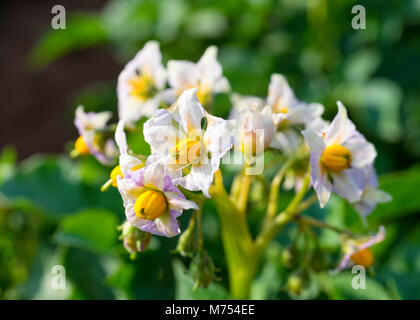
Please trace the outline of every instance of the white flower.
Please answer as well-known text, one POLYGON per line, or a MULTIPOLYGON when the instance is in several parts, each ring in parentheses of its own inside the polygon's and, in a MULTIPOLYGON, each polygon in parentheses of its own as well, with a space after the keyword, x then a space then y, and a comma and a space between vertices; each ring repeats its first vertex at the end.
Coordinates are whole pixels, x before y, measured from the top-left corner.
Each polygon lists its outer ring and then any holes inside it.
POLYGON ((295 95, 284 76, 279 74, 273 74, 270 81, 267 100, 267 104, 271 106, 273 113, 278 116, 277 125, 277 132, 272 142, 271 147, 280 150, 287 155, 292 155, 302 143, 300 132, 298 129, 303 126, 307 129, 311 129, 317 131, 322 131, 327 125, 321 116, 324 111, 324 107, 320 104, 316 103, 307 104, 298 100, 295 95))
POLYGON ((377 177, 376 172, 372 165, 364 170, 366 180, 365 187, 362 194, 360 201, 353 203, 353 205, 357 211, 361 214, 364 219, 367 216, 376 208, 377 204, 384 203, 391 201, 392 199, 391 195, 383 191, 378 189, 378 181, 377 177))
POLYGON ((166 71, 161 62, 162 56, 160 52, 159 45, 156 41, 148 41, 145 45, 137 54, 133 60, 129 61, 125 67, 119 75, 117 88, 118 98, 119 118, 125 120, 127 124, 131 124, 138 120, 143 116, 151 116, 158 108, 160 103, 165 100, 166 91, 161 91, 165 88, 167 76, 166 71))
POLYGON ((333 272, 333 274, 337 273, 342 270, 349 267, 352 264, 360 265, 367 268, 373 265, 374 261, 374 257, 370 249, 370 247, 378 243, 383 241, 385 239, 386 231, 384 227, 380 226, 377 234, 373 236, 364 237, 360 238, 345 238, 343 242, 343 246, 342 248, 344 255, 336 269, 333 272))
POLYGON ((163 165, 154 161, 141 169, 133 172, 129 172, 122 177, 118 176, 118 189, 124 202, 125 212, 128 222, 142 231, 162 236, 172 237, 180 233, 180 229, 178 223, 177 218, 182 214, 183 210, 192 209, 198 209, 197 205, 193 202, 185 199, 185 197, 175 185, 171 177, 166 171, 163 165))
POLYGON ((212 116, 205 111, 196 95, 197 89, 185 90, 175 104, 167 110, 158 110, 155 115, 144 124, 144 138, 150 144, 153 156, 178 172, 182 172, 183 176, 180 183, 184 187, 189 190, 196 191, 200 190, 208 197, 208 190, 213 180, 214 173, 218 170, 221 158, 232 146, 229 129, 231 124, 227 120, 212 116))
POLYGON ((302 132, 311 150, 310 160, 311 172, 311 182, 318 196, 321 207, 325 206, 329 198, 332 191, 338 193, 341 197, 346 198, 350 203, 360 201, 364 188, 364 169, 372 165, 377 154, 373 145, 367 142, 363 135, 358 132, 351 120, 348 119, 346 110, 342 103, 338 101, 338 113, 324 135, 312 130, 306 130, 302 132))
POLYGON ((105 134, 107 129, 107 122, 112 116, 112 112, 98 112, 100 113, 90 112, 86 113, 83 106, 78 106, 76 110, 74 123, 77 128, 80 135, 75 144, 75 151, 80 155, 84 155, 91 154, 101 162, 102 164, 109 165, 113 163, 118 154, 114 143, 111 137, 109 137, 105 134))
POLYGON ((194 63, 190 61, 180 60, 170 60, 168 63, 168 79, 169 83, 172 88, 172 93, 175 98, 179 97, 185 89, 198 88, 197 94, 200 101, 203 106, 207 106, 212 100, 214 94, 229 91, 230 87, 228 80, 223 75, 222 65, 217 61, 217 47, 212 46, 207 48, 205 52, 198 62, 194 63))
POLYGON ((309 104, 300 101, 296 98, 294 93, 284 76, 279 74, 272 74, 268 91, 267 104, 271 106, 274 114, 285 114, 286 125, 297 125, 301 124, 305 125, 309 124, 321 116, 324 111, 324 107, 320 104, 315 103, 309 104))

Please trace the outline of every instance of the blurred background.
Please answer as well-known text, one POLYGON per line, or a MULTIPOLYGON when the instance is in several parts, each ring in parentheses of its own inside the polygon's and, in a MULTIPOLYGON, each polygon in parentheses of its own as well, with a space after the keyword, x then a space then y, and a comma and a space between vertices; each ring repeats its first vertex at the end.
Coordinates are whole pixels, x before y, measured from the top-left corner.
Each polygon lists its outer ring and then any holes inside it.
MULTIPOLYGON (((350 271, 333 278, 325 271, 312 276, 311 284, 300 298, 363 299, 420 299, 420 234, 418 186, 420 182, 420 0, 376 0, 365 1, 289 0, 169 0, 59 1, 66 9, 66 30, 53 30, 51 9, 57 1, 21 1, 0 3, 0 59, 1 63, 0 172, 0 299, 72 298, 77 299, 172 299, 227 298, 225 265, 217 217, 210 201, 207 205, 204 218, 205 244, 220 271, 221 281, 213 283, 209 289, 192 292, 192 279, 184 272, 189 263, 170 251, 176 247, 176 239, 153 239, 150 250, 132 262, 121 246, 115 226, 123 220, 124 215, 119 195, 114 189, 102 195, 98 187, 106 180, 109 169, 101 166, 93 159, 70 160, 66 154, 77 134, 73 124, 74 111, 78 103, 93 111, 110 110, 116 115, 116 81, 122 68, 149 39, 160 41, 165 65, 169 59, 198 60, 208 45, 219 46, 219 57, 233 90, 239 93, 266 96, 271 73, 284 73, 300 100, 324 103, 326 118, 331 119, 336 112, 336 101, 341 100, 348 107, 351 118, 378 150, 376 166, 381 176, 381 187, 393 195, 394 202, 379 207, 368 219, 374 232, 381 223, 387 226, 387 240, 375 248, 378 268, 368 278, 367 290, 352 291, 350 271), (67 282, 66 290, 51 290, 52 265, 65 265, 67 282), (357 4, 366 8, 366 30, 352 29, 352 7, 357 4)), ((281 264, 281 253, 294 230, 289 229, 271 246, 253 292, 253 298, 266 299, 291 298, 284 288, 289 271, 281 264)), ((346 202, 333 198, 326 210, 322 212, 314 205, 310 213, 337 225, 357 230, 362 228, 360 220, 346 202)), ((332 268, 339 257, 339 242, 337 236, 324 231, 319 234, 323 247, 330 255, 328 267, 332 268)), ((257 231, 263 200, 255 196, 249 220, 257 231)), ((216 99, 215 115, 228 116, 230 104, 227 95, 216 99)), ((184 216, 183 225, 189 221, 184 216)))

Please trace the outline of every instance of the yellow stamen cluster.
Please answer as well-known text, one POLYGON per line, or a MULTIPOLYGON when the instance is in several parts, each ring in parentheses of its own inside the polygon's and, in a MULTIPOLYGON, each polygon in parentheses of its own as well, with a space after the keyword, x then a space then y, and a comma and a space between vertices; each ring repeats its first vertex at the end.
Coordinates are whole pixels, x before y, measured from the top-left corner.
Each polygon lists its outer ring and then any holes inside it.
POLYGON ((198 89, 197 93, 196 93, 199 100, 203 106, 205 106, 209 103, 211 98, 211 94, 210 90, 207 85, 204 85, 198 84, 198 89))
POLYGON ((366 248, 353 254, 350 258, 355 264, 360 265, 366 268, 367 268, 373 265, 374 261, 374 257, 371 250, 368 248, 366 248))
POLYGON ((347 148, 337 144, 330 145, 324 150, 320 160, 322 165, 326 168, 333 171, 341 171, 347 169, 351 166, 352 162, 352 154, 347 148))
POLYGON ((167 202, 165 197, 163 193, 157 190, 149 189, 141 194, 138 198, 135 203, 134 209, 137 216, 142 219, 150 220, 154 220, 162 216, 167 208, 167 202))
POLYGON ((280 100, 278 100, 273 107, 273 112, 276 113, 280 113, 287 114, 289 111, 289 107, 280 100))
POLYGON ((82 137, 83 136, 79 136, 79 137, 76 141, 74 146, 76 151, 79 155, 86 155, 90 154, 90 151, 88 146, 82 137))
POLYGON ((171 154, 176 160, 177 164, 188 164, 194 162, 200 158, 201 152, 200 147, 201 149, 201 144, 199 139, 193 139, 185 138, 177 143, 176 146, 171 149, 171 154))
POLYGON ((141 100, 145 101, 146 100, 152 96, 155 89, 153 79, 149 76, 145 74, 145 75, 138 76, 129 80, 131 87, 130 95, 136 96, 137 97, 141 100))

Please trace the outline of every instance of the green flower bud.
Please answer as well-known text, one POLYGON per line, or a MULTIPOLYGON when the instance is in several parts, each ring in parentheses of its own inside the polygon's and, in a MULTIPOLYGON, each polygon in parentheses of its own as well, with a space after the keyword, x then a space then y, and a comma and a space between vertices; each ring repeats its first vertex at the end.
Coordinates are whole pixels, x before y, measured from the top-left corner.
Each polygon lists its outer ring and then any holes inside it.
POLYGON ((309 284, 309 275, 306 269, 300 269, 293 273, 289 276, 288 281, 286 285, 286 288, 289 294, 293 297, 295 297, 301 295, 306 288, 308 288, 309 284))
POLYGON ((198 241, 196 233, 194 227, 189 227, 183 232, 179 238, 177 246, 175 251, 179 253, 181 256, 186 257, 193 257, 197 250, 198 246, 198 241))
POLYGON ((283 265, 287 268, 291 269, 296 266, 299 256, 298 252, 295 246, 291 246, 293 247, 283 249, 282 251, 281 258, 283 265))
POLYGON ((144 232, 138 229, 133 226, 127 221, 117 228, 122 232, 119 238, 121 240, 123 240, 124 247, 131 256, 131 258, 135 258, 136 254, 139 252, 144 252, 147 248, 150 243, 151 238, 151 234, 147 232, 144 232))
POLYGON ((200 286, 203 288, 207 288, 214 279, 216 279, 215 272, 215 267, 213 262, 210 256, 205 249, 199 251, 191 263, 190 268, 191 275, 195 283, 193 291, 195 290, 200 286))

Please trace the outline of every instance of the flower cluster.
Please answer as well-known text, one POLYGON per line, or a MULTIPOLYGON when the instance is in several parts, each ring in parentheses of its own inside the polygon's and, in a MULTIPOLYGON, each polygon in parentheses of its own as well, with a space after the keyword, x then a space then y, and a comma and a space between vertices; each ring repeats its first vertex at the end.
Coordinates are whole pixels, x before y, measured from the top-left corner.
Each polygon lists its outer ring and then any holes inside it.
MULTIPOLYGON (((103 190, 111 186, 118 188, 124 204, 127 221, 122 236, 126 249, 132 253, 144 250, 150 238, 144 237, 144 233, 168 237, 176 236, 181 232, 177 218, 187 209, 199 210, 203 201, 212 196, 211 188, 222 161, 228 164, 230 154, 239 154, 243 159, 244 168, 248 168, 267 152, 291 159, 288 166, 273 180, 270 198, 274 199, 268 206, 268 222, 276 223, 273 215, 277 214, 276 193, 283 174, 288 174, 288 189, 294 187, 302 197, 310 185, 314 189, 321 207, 326 206, 332 192, 347 200, 365 218, 378 204, 389 201, 391 197, 379 189, 374 166, 376 150, 355 127, 342 103, 338 101, 338 112, 331 123, 321 118, 325 108, 320 103, 308 103, 298 100, 285 77, 279 74, 272 74, 265 98, 230 93, 232 108, 228 120, 210 114, 216 93, 229 93, 230 86, 217 59, 217 47, 209 47, 198 62, 170 60, 166 69, 162 63, 162 56, 157 42, 151 41, 125 66, 118 79, 118 99, 119 121, 115 131, 115 142, 109 135, 114 129, 106 124, 112 115, 108 112, 96 113, 85 113, 82 107, 77 108, 75 122, 80 135, 75 144, 74 155, 93 154, 102 164, 113 164, 117 156, 120 163, 111 171, 109 181, 104 185, 103 190), (150 156, 135 154, 127 145, 126 130, 134 129, 141 118, 147 119, 143 126, 143 137, 150 147, 150 156), (310 181, 304 182, 310 170, 310 181), (192 197, 197 201, 187 200, 185 195, 192 197), (134 232, 133 227, 142 232, 134 232)), ((344 246, 345 256, 339 268, 347 267, 349 260, 369 267, 373 262, 368 246, 383 240, 385 230, 381 227, 379 234, 373 238, 347 239, 344 246)), ((247 181, 241 174, 237 180, 241 182, 235 188, 247 195, 247 181)), ((232 201, 240 201, 239 211, 246 207, 240 197, 231 196, 232 201)))

